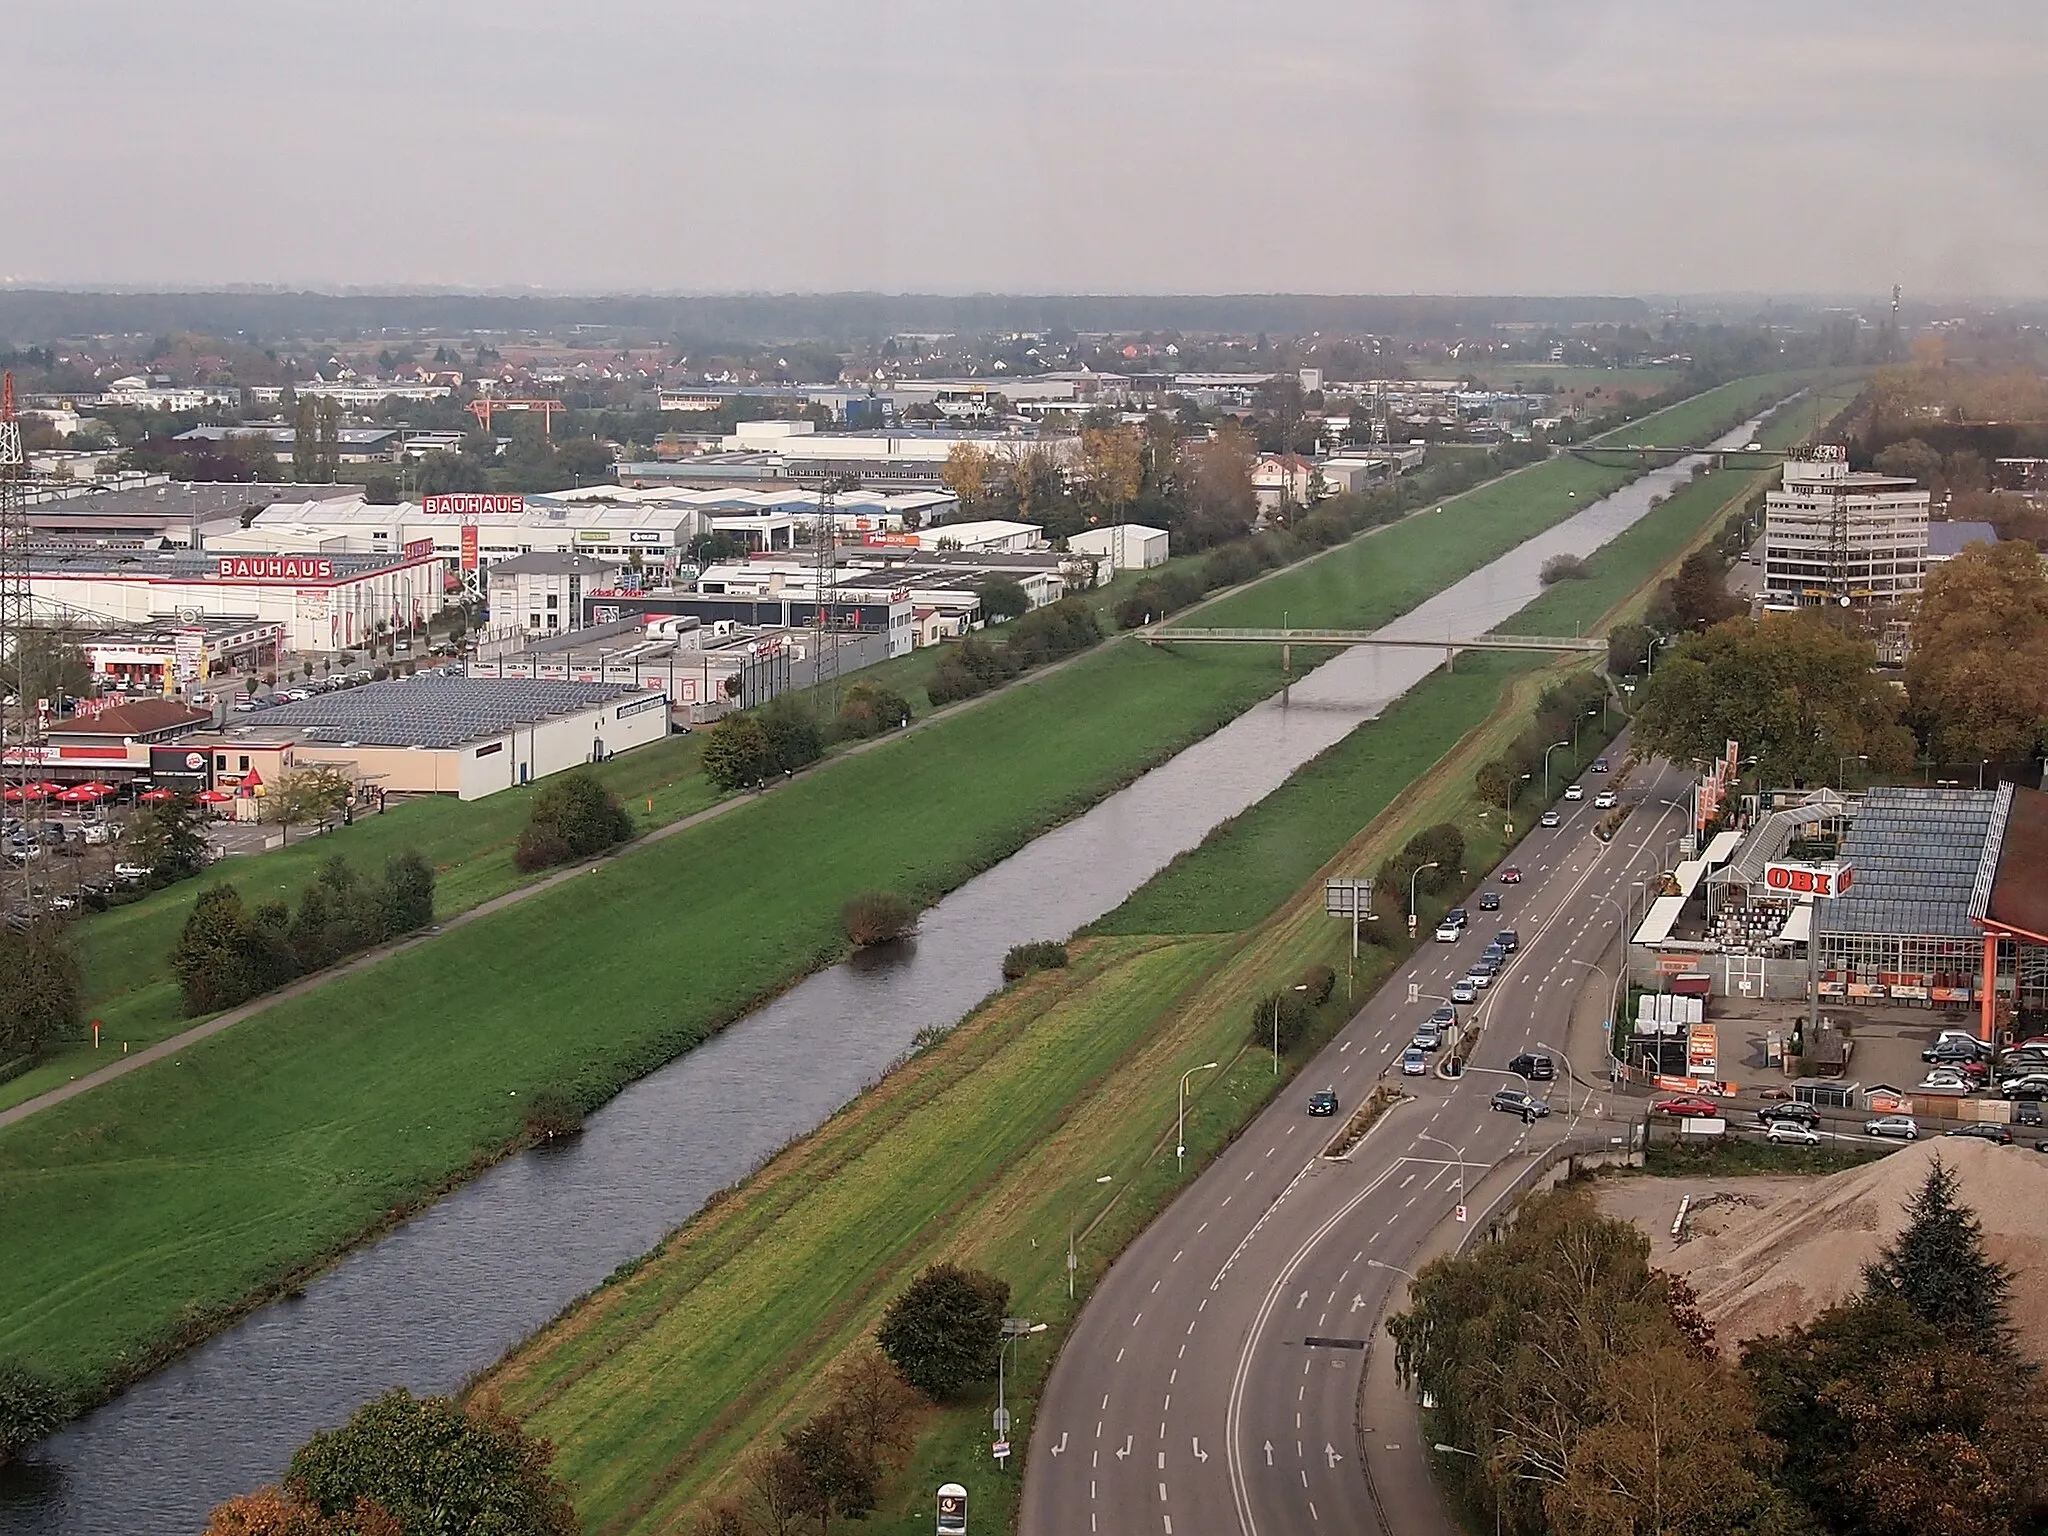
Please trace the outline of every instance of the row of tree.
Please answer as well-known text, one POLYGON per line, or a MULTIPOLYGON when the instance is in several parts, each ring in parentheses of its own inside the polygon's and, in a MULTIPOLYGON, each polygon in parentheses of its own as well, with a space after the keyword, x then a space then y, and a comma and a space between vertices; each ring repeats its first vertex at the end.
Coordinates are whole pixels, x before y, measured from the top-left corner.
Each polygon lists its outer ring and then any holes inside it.
POLYGON ((1910 1205, 1905 1230, 1864 1273, 1862 1292, 1806 1325, 1748 1343, 1737 1366, 1724 1359, 1686 1283, 1649 1265, 1647 1240, 1631 1225, 1601 1217, 1581 1184, 1527 1201, 1501 1239, 1421 1271, 1409 1311, 1389 1321, 1403 1377, 1430 1395, 1430 1438, 1472 1454, 1444 1458, 1440 1471, 1517 1536, 1619 1536, 1623 1533, 1694 1533, 1698 1536, 2000 1536, 2039 1529, 2048 1512, 2048 1410, 2036 1392, 2037 1366, 2017 1357, 2007 1314, 2008 1274, 1984 1253, 1980 1226, 1958 1199, 1954 1174, 1937 1161, 1910 1205))
POLYGON ((248 907, 232 883, 220 883, 200 892, 170 954, 170 965, 179 982, 185 1015, 192 1016, 228 1008, 391 939, 423 928, 433 921, 434 869, 416 850, 408 850, 388 860, 381 877, 366 877, 339 854, 325 861, 315 879, 302 890, 296 910, 280 899, 248 907))
POLYGON ((935 670, 925 690, 932 703, 939 706, 980 695, 1030 669, 1086 649, 1102 639, 1101 623, 1093 609, 1079 599, 1070 597, 1031 611, 1005 626, 1002 640, 995 645, 970 637, 948 651, 935 670))
POLYGON ((1608 698, 1604 678, 1579 672, 1552 685, 1540 693, 1534 718, 1500 756, 1482 765, 1475 775, 1475 787, 1484 804, 1510 814, 1524 784, 1538 782, 1560 741, 1573 752, 1550 777, 1554 785, 1561 785, 1576 770, 1577 745, 1601 739, 1600 732, 1588 733, 1587 727, 1604 713, 1608 698))

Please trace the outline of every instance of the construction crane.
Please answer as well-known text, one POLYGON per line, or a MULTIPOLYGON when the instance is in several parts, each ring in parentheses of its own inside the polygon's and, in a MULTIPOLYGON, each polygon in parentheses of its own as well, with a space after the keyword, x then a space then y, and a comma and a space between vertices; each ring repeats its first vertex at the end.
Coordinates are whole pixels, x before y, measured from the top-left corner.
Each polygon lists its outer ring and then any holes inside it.
POLYGON ((484 395, 471 402, 466 408, 479 422, 483 431, 490 431, 493 414, 497 412, 540 411, 543 416, 544 437, 552 440, 552 418, 555 413, 568 411, 565 402, 557 399, 529 398, 500 398, 484 395))
MULTIPOLYGON (((10 738, 26 748, 29 734, 24 723, 33 716, 34 704, 24 696, 25 685, 19 664, 32 620, 26 510, 26 466, 20 423, 16 415, 13 374, 0 375, 0 662, 10 665, 16 677, 12 696, 0 688, 0 770, 4 770, 4 753, 10 738)), ((16 908, 30 906, 33 886, 25 859, 19 867, 19 877, 5 880, 5 904, 10 917, 16 908)))

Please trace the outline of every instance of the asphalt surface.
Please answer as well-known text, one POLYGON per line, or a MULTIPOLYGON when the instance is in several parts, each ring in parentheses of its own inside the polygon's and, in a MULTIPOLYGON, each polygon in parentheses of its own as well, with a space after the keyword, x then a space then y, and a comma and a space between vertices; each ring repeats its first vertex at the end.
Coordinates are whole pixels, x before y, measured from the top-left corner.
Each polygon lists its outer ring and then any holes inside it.
POLYGON ((1520 867, 1522 883, 1480 882, 1503 895, 1500 913, 1478 912, 1457 943, 1428 942, 1104 1276, 1057 1361, 1032 1425, 1021 1514, 1022 1536, 1185 1535, 1455 1530, 1438 1503, 1410 1404, 1405 1426, 1359 1423, 1368 1350, 1389 1347, 1375 1325, 1429 1241, 1493 1170, 1509 1171, 1600 1113, 1608 1089, 1604 1059, 1582 1062, 1577 1086, 1563 1069, 1573 1008, 1595 960, 1614 942, 1632 881, 1656 873, 1683 827, 1685 777, 1666 766, 1641 765, 1622 796, 1639 804, 1611 845, 1592 836, 1601 776, 1588 774, 1584 801, 1559 803, 1560 827, 1533 830, 1502 863, 1520 867), (1397 1060, 1416 1029, 1500 928, 1517 928, 1521 946, 1476 1006, 1460 1008, 1461 1026, 1482 1031, 1468 1071, 1458 1079, 1401 1076, 1397 1060), (1385 1113, 1347 1159, 1323 1157, 1323 1149, 1382 1077, 1413 1096, 1385 1113), (1530 1124, 1488 1106, 1504 1086, 1548 1093, 1554 1113, 1530 1124), (1504 1070, 1515 1055, 1546 1044, 1560 1065, 1556 1082, 1527 1085, 1504 1070), (1305 1115, 1307 1095, 1334 1086, 1343 1105, 1335 1120, 1305 1115), (1371 1477, 1360 1465, 1369 1442, 1371 1477))

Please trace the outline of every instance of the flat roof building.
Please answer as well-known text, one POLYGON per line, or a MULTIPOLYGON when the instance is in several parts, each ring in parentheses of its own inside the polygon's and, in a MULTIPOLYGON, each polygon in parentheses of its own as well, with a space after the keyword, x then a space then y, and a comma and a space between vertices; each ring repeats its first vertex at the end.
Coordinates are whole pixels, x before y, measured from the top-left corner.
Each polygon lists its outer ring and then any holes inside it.
POLYGON ((1763 600, 1780 608, 1825 605, 1863 608, 1893 606, 1916 596, 1923 586, 1928 555, 1930 494, 1909 478, 1851 471, 1843 447, 1823 444, 1811 458, 1786 461, 1782 488, 1767 493, 1763 600))

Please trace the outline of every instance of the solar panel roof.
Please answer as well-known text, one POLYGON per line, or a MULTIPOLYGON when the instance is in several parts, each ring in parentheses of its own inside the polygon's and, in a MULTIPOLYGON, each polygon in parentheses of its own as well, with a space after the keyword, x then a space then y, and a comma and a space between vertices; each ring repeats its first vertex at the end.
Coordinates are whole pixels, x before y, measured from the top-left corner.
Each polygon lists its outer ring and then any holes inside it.
POLYGON ((1969 920, 1971 898, 1998 796, 1992 791, 1878 786, 1869 791, 1842 844, 1841 858, 1853 866, 1854 880, 1847 895, 1819 903, 1821 932, 1967 938, 1977 935, 1969 920))
POLYGON ((265 710, 259 722, 264 733, 283 726, 313 741, 348 741, 366 745, 442 748, 504 733, 515 727, 572 713, 636 690, 623 685, 524 679, 452 678, 439 675, 387 680, 265 710))

